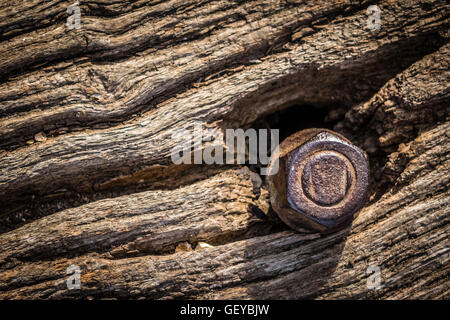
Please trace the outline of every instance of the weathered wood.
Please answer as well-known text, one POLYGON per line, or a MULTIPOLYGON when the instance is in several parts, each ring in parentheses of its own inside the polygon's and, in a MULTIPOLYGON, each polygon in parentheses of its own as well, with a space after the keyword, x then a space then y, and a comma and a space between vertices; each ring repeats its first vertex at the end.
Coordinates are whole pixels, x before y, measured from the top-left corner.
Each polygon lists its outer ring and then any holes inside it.
MULTIPOLYGON (((133 1, 81 1, 82 29, 69 31, 65 26, 68 7, 73 1, 9 0, 0 3, 0 148, 0 298, 196 298, 385 298, 449 298, 449 183, 450 165, 449 78, 450 47, 448 43, 449 5, 444 1, 379 1, 382 23, 380 31, 367 30, 367 8, 374 1, 195 1, 176 0, 164 2, 133 1), (368 152, 371 164, 371 200, 351 226, 340 232, 325 236, 314 233, 294 233, 281 223, 271 210, 264 179, 247 168, 216 166, 173 165, 169 155, 176 142, 170 138, 177 129, 191 127, 196 120, 216 129, 251 127, 259 121, 277 118, 279 110, 290 110, 308 105, 326 110, 334 128, 368 152), (81 268, 81 290, 68 290, 66 268, 72 264, 81 268), (367 267, 374 265, 380 268, 382 280, 380 290, 369 289, 367 267)), ((277 125, 284 130, 283 119, 277 125)))
POLYGON ((28 224, 13 232, 0 235, 2 250, 0 254, 0 265, 14 259, 25 260, 71 254, 110 249, 113 256, 133 254, 170 252, 174 250, 177 243, 185 241, 193 242, 204 241, 211 243, 221 241, 231 235, 236 236, 240 233, 249 232, 252 225, 263 222, 268 209, 267 191, 261 192, 262 179, 258 175, 245 168, 238 170, 232 170, 186 187, 171 191, 148 191, 110 199, 106 199, 56 213, 28 224), (117 248, 117 244, 126 244, 117 248))
POLYGON ((422 134, 408 145, 408 149, 422 149, 421 155, 409 162, 405 169, 405 174, 415 171, 409 184, 394 192, 389 192, 378 201, 365 208, 350 228, 341 232, 321 237, 317 234, 298 234, 288 231, 189 252, 180 252, 166 256, 148 256, 120 259, 112 259, 106 255, 91 254, 48 261, 27 262, 11 268, 3 273, 0 283, 0 290, 8 290, 0 293, 3 298, 119 297, 180 298, 334 298, 439 298, 448 297, 449 250, 448 235, 450 230, 448 178, 450 171, 449 143, 447 137, 441 135, 442 130, 448 131, 450 127, 447 123, 422 134), (70 264, 79 265, 82 270, 82 290, 66 290, 66 269, 70 264), (370 264, 380 267, 383 281, 380 290, 370 290, 367 286, 367 268, 370 264), (432 171, 427 168, 430 158, 438 157, 442 160, 432 171))
MULTIPOLYGON (((189 125, 194 120, 214 122, 220 119, 237 127, 250 123, 263 114, 271 113, 290 101, 321 104, 332 103, 339 105, 346 102, 345 97, 355 92, 352 88, 349 93, 342 89, 341 82, 335 83, 333 88, 324 87, 324 92, 316 85, 321 78, 326 78, 340 69, 345 70, 331 77, 349 78, 356 72, 361 73, 361 67, 367 63, 369 70, 376 64, 379 70, 380 59, 392 58, 402 50, 404 55, 411 52, 413 43, 404 46, 405 39, 429 35, 447 22, 443 16, 444 6, 432 10, 433 21, 424 25, 420 18, 431 14, 419 5, 410 9, 388 2, 386 12, 392 14, 392 21, 383 25, 385 31, 374 40, 374 36, 365 27, 365 9, 349 17, 340 18, 328 28, 320 28, 303 43, 295 44, 287 52, 270 55, 263 61, 230 75, 225 75, 210 83, 189 90, 163 102, 140 118, 112 128, 62 136, 5 154, 1 160, 0 197, 9 194, 8 199, 21 196, 25 193, 43 193, 61 188, 92 187, 93 178, 102 179, 120 174, 128 173, 137 166, 170 165, 169 153, 175 142, 170 139, 174 130, 189 125), (399 11, 412 9, 418 20, 404 30, 399 28, 410 20, 409 16, 402 19, 398 17, 399 11), (273 82, 278 89, 275 96, 260 96, 273 82), (317 93, 311 94, 312 88, 319 88, 317 93), (296 80, 294 86, 284 84, 296 80), (340 96, 345 100, 333 99, 340 96)), ((161 91, 165 86, 155 79, 146 77, 145 72, 151 73, 155 59, 145 55, 142 59, 148 62, 150 70, 139 70, 140 63, 126 60, 116 73, 103 65, 99 67, 111 77, 114 73, 121 79, 119 93, 134 101, 136 96, 146 104, 145 96, 152 95, 149 86, 161 91), (131 66, 133 82, 139 81, 140 85, 128 84, 124 78, 131 66), (123 91, 128 86, 134 89, 123 91)), ((89 105, 76 101, 76 107, 68 112, 79 122, 84 123, 77 115, 85 113, 100 121, 105 113, 104 108, 97 109, 93 103, 96 99, 94 94, 88 93, 89 105)), ((6 131, 21 132, 20 126, 34 127, 19 115, 19 125, 14 125, 15 118, 13 114, 2 126, 6 131)), ((37 109, 26 114, 26 118, 37 118, 41 124, 58 122, 54 117, 45 120, 47 112, 53 112, 51 108, 44 110, 37 109)), ((99 85, 99 80, 88 81, 83 77, 76 81, 83 91, 93 90, 92 81, 99 85)), ((35 82, 41 92, 53 76, 45 73, 35 82), (51 76, 49 81, 41 78, 51 76)), ((58 87, 73 102, 74 88, 64 88, 57 82, 49 88, 58 87)), ((127 105, 116 94, 112 99, 123 107, 127 105)), ((172 73, 165 69, 160 72, 174 82, 172 73)), ((15 83, 6 83, 11 88, 23 88, 25 84, 15 83)), ((41 94, 37 96, 39 100, 53 100, 41 94)), ((161 53, 171 66, 174 60, 161 53)), ((103 90, 96 93, 104 99, 107 95, 103 90)), ((110 103, 104 102, 112 110, 120 110, 110 103)), ((54 71, 55 77, 60 78, 64 72, 54 71)), ((294 16, 280 19, 289 21, 298 18, 294 16)), ((276 22, 269 18, 267 29, 276 22)), ((177 82, 176 87, 186 87, 185 83, 177 82)), ((323 7, 330 8, 329 3, 324 0, 323 7)), ((42 125, 31 133, 45 129, 42 125)), ((56 115, 56 119, 64 119, 64 115, 56 115)), ((189 49, 198 47, 189 42, 189 49)), ((198 60, 194 56, 189 66, 198 60)), ((87 66, 85 73, 90 73, 91 67, 87 66)), ((22 81, 30 81, 31 74, 22 81)), ((79 70, 80 66, 74 65, 73 70, 79 70)), ((67 104, 59 100, 58 106, 67 104)), ((74 78, 70 73, 63 77, 74 78)), ((249 44, 235 46, 246 48, 249 44)), ((54 96, 54 89, 47 92, 54 96)), ((204 66, 206 62, 200 61, 199 65, 204 66)), ((221 42, 227 49, 231 46, 221 42)), ((188 71, 180 70, 182 76, 188 71)), ((200 70, 200 74, 204 75, 206 71, 200 70)), ((250 34, 248 39, 256 39, 250 34)), ((204 49, 200 47, 200 52, 205 53, 204 49)), ((295 12, 286 8, 286 12, 295 12)), ((0 88, 0 92, 9 92, 0 88)), ((17 91, 13 95, 21 96, 17 91)))

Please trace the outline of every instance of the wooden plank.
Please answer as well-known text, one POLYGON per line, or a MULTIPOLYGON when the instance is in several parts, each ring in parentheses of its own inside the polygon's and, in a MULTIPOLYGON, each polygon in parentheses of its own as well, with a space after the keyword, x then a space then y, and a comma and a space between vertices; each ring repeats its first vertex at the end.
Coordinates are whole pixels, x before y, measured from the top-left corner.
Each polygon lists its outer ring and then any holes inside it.
POLYGON ((367 29, 367 8, 373 1, 238 1, 133 1, 98 1, 81 3, 82 29, 66 30, 67 8, 73 1, 9 0, 0 3, 0 184, 0 299, 81 298, 229 298, 313 298, 440 299, 449 297, 449 131, 449 5, 444 1, 378 1, 383 24, 378 32, 367 29), (370 201, 352 225, 344 230, 325 236, 310 232, 295 233, 282 224, 271 209, 264 179, 250 166, 174 165, 169 156, 176 143, 171 134, 198 121, 213 129, 256 127, 261 121, 286 131, 303 129, 310 119, 286 120, 280 112, 309 107, 324 110, 334 129, 368 152, 371 166, 370 201), (81 290, 69 290, 66 284, 70 264, 81 267, 81 290), (381 287, 375 290, 370 285, 372 267, 380 271, 381 287))

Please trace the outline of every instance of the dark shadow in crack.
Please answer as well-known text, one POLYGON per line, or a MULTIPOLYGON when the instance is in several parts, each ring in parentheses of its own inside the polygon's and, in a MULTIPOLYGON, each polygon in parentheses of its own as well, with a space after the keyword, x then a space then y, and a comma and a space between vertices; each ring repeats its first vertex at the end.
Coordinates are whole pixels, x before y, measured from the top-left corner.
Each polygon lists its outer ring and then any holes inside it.
MULTIPOLYGON (((244 255, 246 263, 242 270, 246 270, 242 276, 243 284, 241 289, 230 295, 234 298, 275 299, 308 299, 313 298, 320 294, 339 263, 342 252, 344 248, 347 236, 351 227, 349 226, 337 232, 325 235, 321 235, 312 231, 308 233, 298 233, 293 231, 282 222, 271 207, 268 214, 268 220, 274 225, 279 227, 272 234, 252 239, 245 250, 244 255)), ((339 118, 330 119, 328 109, 307 105, 297 105, 277 112, 256 122, 252 127, 257 129, 264 128, 278 128, 280 132, 280 142, 289 136, 302 129, 318 127, 331 129, 339 118)), ((255 172, 260 173, 260 167, 251 165, 250 169, 255 172)), ((343 118, 345 111, 339 115, 343 118)), ((263 188, 267 187, 266 183, 263 188)))

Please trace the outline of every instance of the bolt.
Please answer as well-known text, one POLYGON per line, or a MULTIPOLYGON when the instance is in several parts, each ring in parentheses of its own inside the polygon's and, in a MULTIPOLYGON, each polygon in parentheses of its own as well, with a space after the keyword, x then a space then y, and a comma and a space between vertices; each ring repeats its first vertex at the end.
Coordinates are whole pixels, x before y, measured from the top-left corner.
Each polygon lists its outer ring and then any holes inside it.
POLYGON ((290 136, 280 144, 277 154, 280 168, 276 174, 268 177, 269 188, 272 207, 281 219, 292 228, 299 231, 303 231, 307 228, 324 233, 335 231, 349 224, 356 216, 367 200, 368 196, 368 188, 369 168, 366 154, 341 135, 326 129, 318 129, 314 128, 301 131, 290 136))

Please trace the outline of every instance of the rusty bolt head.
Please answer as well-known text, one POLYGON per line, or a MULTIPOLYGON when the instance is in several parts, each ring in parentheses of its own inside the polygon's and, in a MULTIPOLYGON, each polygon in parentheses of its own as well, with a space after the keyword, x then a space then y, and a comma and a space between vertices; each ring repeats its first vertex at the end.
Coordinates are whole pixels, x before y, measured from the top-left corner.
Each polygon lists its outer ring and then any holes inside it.
POLYGON ((369 169, 367 157, 364 152, 341 135, 326 129, 309 129, 298 132, 289 137, 281 143, 278 150, 279 170, 275 175, 268 176, 269 187, 272 207, 286 224, 296 230, 303 231, 305 227, 324 233, 334 231, 350 223, 366 202, 368 195, 368 187, 369 169))

